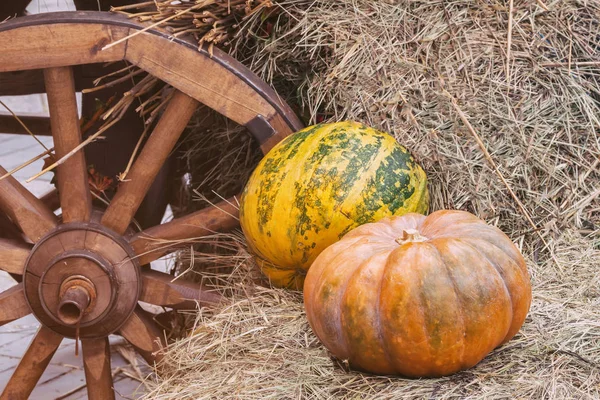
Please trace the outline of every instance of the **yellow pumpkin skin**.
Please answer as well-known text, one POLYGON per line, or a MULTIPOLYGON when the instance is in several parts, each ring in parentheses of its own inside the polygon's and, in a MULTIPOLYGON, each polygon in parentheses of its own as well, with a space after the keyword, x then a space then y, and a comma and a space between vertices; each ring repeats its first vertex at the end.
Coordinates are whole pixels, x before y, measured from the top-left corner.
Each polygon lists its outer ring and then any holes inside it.
POLYGON ((505 234, 469 213, 460 211, 437 211, 427 217, 415 214, 389 218, 359 227, 321 253, 308 272, 304 288, 304 302, 309 323, 321 342, 338 358, 349 361, 351 367, 378 374, 397 374, 410 377, 435 377, 448 375, 474 366, 495 348, 511 339, 523 324, 531 304, 531 289, 529 275, 522 255, 505 234))
POLYGON ((240 223, 250 248, 263 272, 274 286, 301 290, 306 272, 319 253, 358 225, 375 221, 387 216, 416 212, 426 213, 429 201, 426 175, 406 149, 391 136, 355 122, 342 122, 311 126, 284 139, 263 158, 247 183, 241 199, 240 223))

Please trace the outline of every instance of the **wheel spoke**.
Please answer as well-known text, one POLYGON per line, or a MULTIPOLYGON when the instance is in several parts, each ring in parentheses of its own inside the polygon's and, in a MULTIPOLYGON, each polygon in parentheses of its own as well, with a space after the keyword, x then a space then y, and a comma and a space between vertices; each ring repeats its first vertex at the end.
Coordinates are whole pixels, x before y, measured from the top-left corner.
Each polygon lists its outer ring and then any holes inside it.
MULTIPOLYGON (((44 70, 44 79, 47 93, 53 139, 57 159, 61 159, 81 143, 81 135, 75 91, 75 83, 72 69, 68 67, 57 67, 44 70)), ((89 220, 91 212, 91 196, 89 192, 87 170, 84 152, 81 150, 57 167, 58 188, 62 210, 62 217, 64 222, 84 222, 89 220)))
POLYGON ((161 272, 151 270, 147 270, 142 273, 142 283, 143 287, 140 300, 151 304, 179 309, 195 309, 198 304, 203 305, 217 304, 222 300, 222 296, 214 291, 212 291, 202 285, 184 281, 181 278, 174 281, 172 276, 161 272))
POLYGON ((9 218, 2 212, 0 212, 0 237, 4 238, 17 239, 22 239, 23 235, 19 228, 15 226, 9 218))
POLYGON ((207 208, 158 226, 147 229, 133 236, 130 241, 138 257, 140 265, 144 265, 161 257, 175 250, 183 241, 216 233, 229 231, 239 225, 237 208, 234 204, 235 199, 230 199, 219 203, 213 207, 207 208))
POLYGON ((1 399, 27 399, 30 395, 52 358, 59 346, 63 338, 46 327, 42 326, 38 331, 36 335, 6 386, 0 398, 1 399))
POLYGON ((151 365, 161 360, 164 347, 164 339, 160 329, 152 319, 151 315, 138 306, 130 318, 121 328, 119 332, 131 345, 135 347, 139 354, 151 365))
MULTIPOLYGON (((17 224, 28 238, 36 243, 40 238, 57 225, 57 217, 36 197, 26 189, 12 176, 8 176, 0 181, 0 207, 13 222, 17 224)), ((4 176, 7 172, 4 168, 0 167, 0 175, 4 176)))
POLYGON ((32 312, 25 298, 24 288, 22 282, 1 293, 0 294, 0 326, 1 326, 26 316, 32 312))
POLYGON ((110 400, 115 398, 111 368, 110 347, 108 337, 96 339, 82 339, 83 361, 86 379, 88 396, 89 400, 110 400))
POLYGON ((177 91, 169 103, 164 113, 134 164, 125 181, 120 184, 119 189, 109 206, 102 219, 102 224, 120 234, 125 232, 161 167, 166 160, 196 109, 198 102, 185 94, 177 91))
POLYGON ((0 270, 15 274, 22 275, 25 263, 31 249, 28 245, 12 240, 4 239, 0 239, 0 270))

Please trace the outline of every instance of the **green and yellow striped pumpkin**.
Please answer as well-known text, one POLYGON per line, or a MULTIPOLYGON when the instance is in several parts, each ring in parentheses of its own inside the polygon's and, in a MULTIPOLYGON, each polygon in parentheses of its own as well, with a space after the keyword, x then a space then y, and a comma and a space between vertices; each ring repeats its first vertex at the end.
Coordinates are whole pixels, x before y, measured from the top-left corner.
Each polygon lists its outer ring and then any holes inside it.
POLYGON ((314 260, 325 248, 334 243, 352 229, 365 223, 377 221, 384 217, 412 212, 425 213, 428 207, 429 198, 425 173, 405 148, 390 135, 355 122, 341 122, 330 124, 320 124, 306 128, 286 138, 272 149, 259 164, 248 182, 241 199, 240 220, 243 231, 261 269, 274 286, 301 289, 307 271, 314 260))

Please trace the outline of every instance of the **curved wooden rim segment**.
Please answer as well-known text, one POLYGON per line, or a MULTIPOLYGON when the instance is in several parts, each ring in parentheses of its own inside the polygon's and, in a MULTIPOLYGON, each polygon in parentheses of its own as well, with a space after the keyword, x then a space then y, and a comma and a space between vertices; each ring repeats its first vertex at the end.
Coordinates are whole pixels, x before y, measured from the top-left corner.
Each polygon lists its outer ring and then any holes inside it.
POLYGON ((263 82, 239 62, 218 49, 214 49, 212 57, 204 48, 199 50, 195 44, 180 38, 169 37, 166 33, 152 29, 105 50, 101 49, 108 44, 123 38, 145 27, 121 15, 98 12, 63 12, 42 14, 19 18, 0 24, 0 72, 23 70, 126 60, 146 71, 238 123, 247 126, 260 143, 265 153, 284 137, 302 128, 302 124, 290 108, 277 95, 274 90, 263 82))

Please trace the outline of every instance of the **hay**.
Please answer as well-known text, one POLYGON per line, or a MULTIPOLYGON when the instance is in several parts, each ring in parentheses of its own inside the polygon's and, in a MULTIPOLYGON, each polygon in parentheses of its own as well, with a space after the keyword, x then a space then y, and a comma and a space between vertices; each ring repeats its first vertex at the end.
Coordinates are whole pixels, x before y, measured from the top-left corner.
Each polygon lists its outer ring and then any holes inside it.
MULTIPOLYGON (((597 399, 600 395, 600 321, 598 308, 600 295, 600 276, 596 272, 600 251, 591 249, 577 232, 567 231, 555 243, 561 262, 567 266, 564 279, 545 263, 528 263, 532 273, 534 298, 531 311, 522 330, 515 339, 492 353, 475 368, 446 378, 414 380, 391 377, 378 377, 349 371, 342 361, 332 359, 310 330, 304 312, 300 293, 251 285, 256 271, 243 247, 239 248, 236 271, 225 277, 224 285, 235 290, 231 303, 214 313, 204 310, 199 313, 192 335, 175 343, 170 347, 162 364, 163 375, 147 380, 147 399, 205 399, 238 398, 243 399, 336 398, 418 399, 423 398, 472 398, 597 399)), ((234 237, 232 243, 242 244, 239 237, 234 237)))
POLYGON ((553 12, 544 12, 535 2, 515 2, 510 77, 506 77, 507 29, 508 11, 500 2, 446 1, 402 1, 397 4, 356 0, 334 2, 318 1, 288 8, 296 18, 278 27, 280 37, 252 49, 254 55, 245 62, 280 88, 298 88, 295 95, 288 93, 288 98, 301 99, 310 121, 355 119, 391 133, 409 147, 429 172, 434 208, 465 208, 486 219, 500 217, 500 226, 508 232, 521 234, 530 229, 505 188, 487 164, 484 156, 453 109, 444 88, 458 103, 521 199, 535 216, 537 227, 556 221, 557 228, 574 225, 579 227, 599 219, 591 213, 600 205, 597 190, 600 145, 598 139, 598 72, 600 67, 599 38, 589 34, 600 31, 600 1, 562 1, 549 4, 553 12))
POLYGON ((215 203, 240 193, 253 170, 260 160, 262 154, 258 144, 244 127, 237 124, 206 107, 202 107, 193 118, 179 148, 180 155, 185 165, 184 169, 190 173, 189 192, 186 197, 204 201, 183 203, 188 206, 187 212, 206 206, 206 202, 215 203))
MULTIPOLYGON (((534 398, 563 399, 600 398, 600 230, 600 143, 599 138, 600 0, 510 1, 441 1, 293 0, 277 3, 281 10, 272 17, 254 20, 258 24, 270 24, 270 37, 256 36, 257 24, 234 49, 237 57, 275 87, 290 102, 298 106, 307 122, 354 119, 391 133, 411 150, 429 175, 432 209, 465 209, 506 231, 528 259, 534 290, 532 310, 521 332, 510 342, 494 352, 475 368, 447 378, 420 380, 370 376, 348 371, 342 360, 333 360, 312 334, 304 316, 301 294, 257 286, 254 265, 245 251, 243 238, 219 237, 234 256, 195 254, 194 271, 206 265, 234 268, 232 273, 219 275, 218 283, 234 294, 228 307, 198 314, 196 334, 175 343, 168 349, 161 376, 148 378, 146 398, 465 398, 534 398)), ((212 164, 213 172, 232 170, 229 163, 212 164)), ((181 254, 183 265, 189 265, 192 253, 181 254)), ((227 178, 214 180, 217 191, 227 178)))

